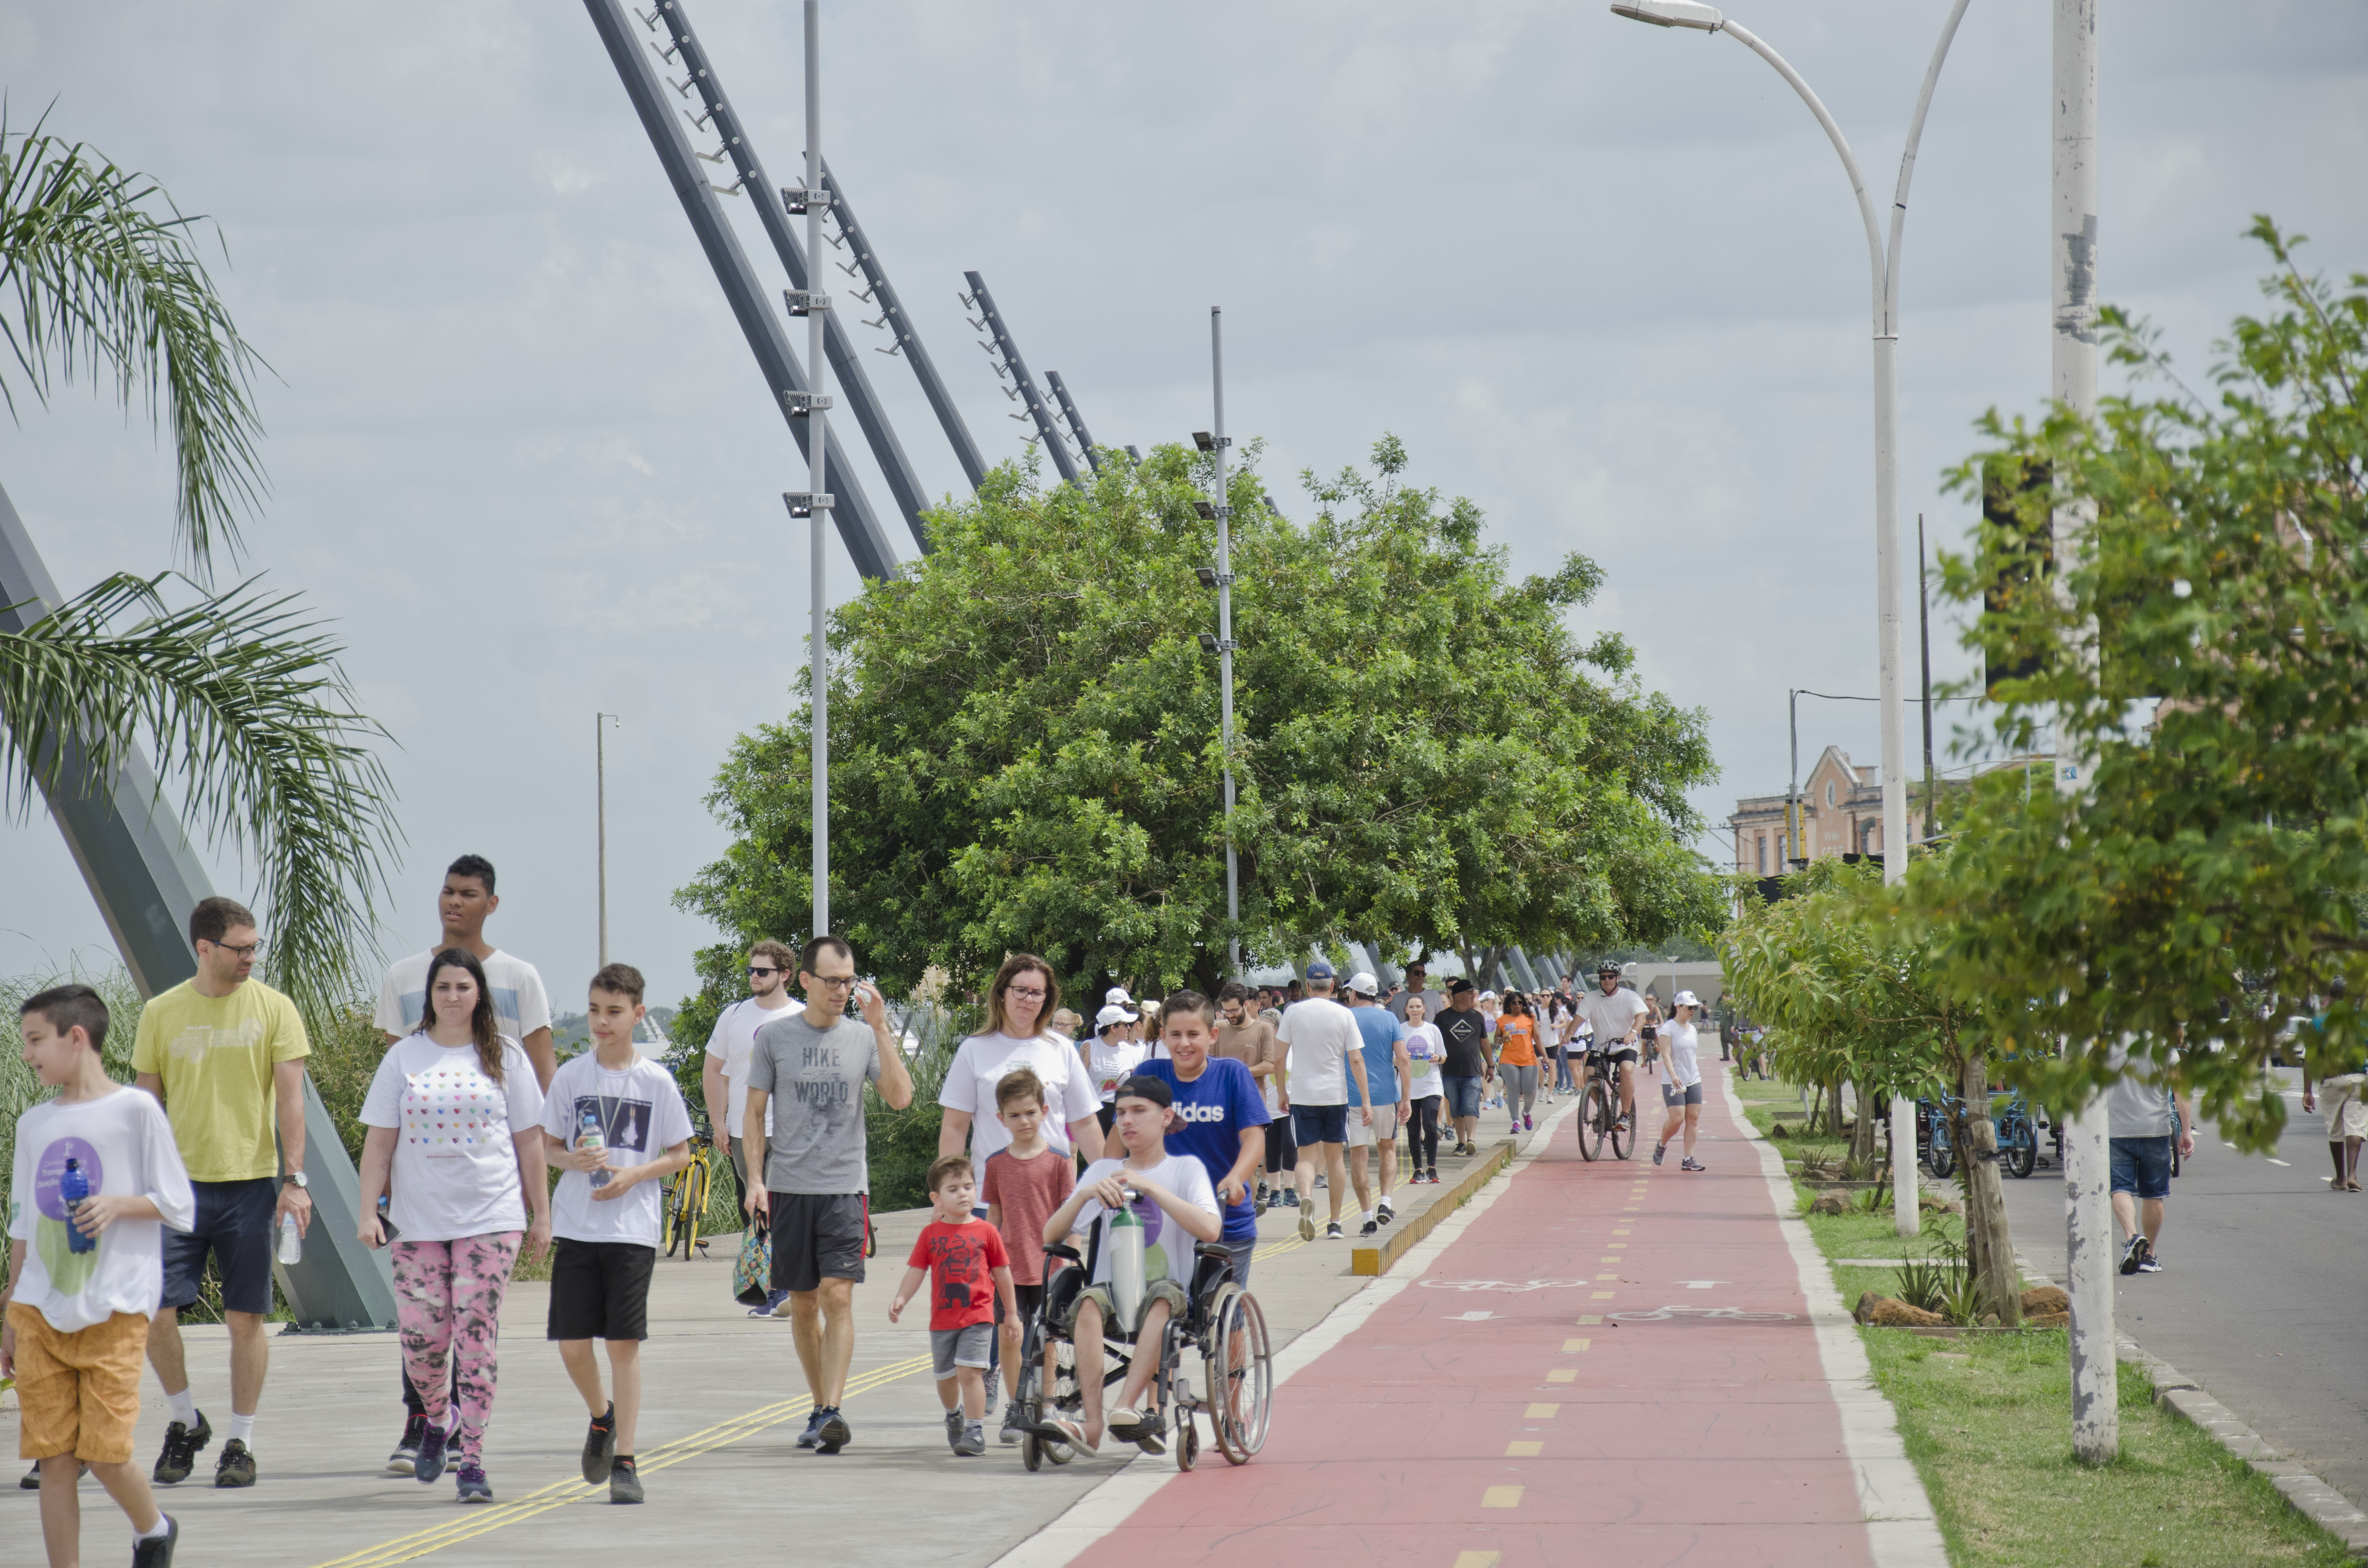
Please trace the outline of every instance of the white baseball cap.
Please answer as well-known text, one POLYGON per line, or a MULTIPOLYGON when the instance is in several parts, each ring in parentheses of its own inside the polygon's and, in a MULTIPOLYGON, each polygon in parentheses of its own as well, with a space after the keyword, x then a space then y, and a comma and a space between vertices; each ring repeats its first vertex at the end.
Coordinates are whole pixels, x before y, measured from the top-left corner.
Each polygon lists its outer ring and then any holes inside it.
POLYGON ((1348 983, 1348 989, 1354 993, 1369 996, 1377 996, 1380 989, 1375 976, 1371 971, 1359 971, 1351 976, 1348 983))
POLYGON ((1697 994, 1690 990, 1680 990, 1675 996, 1673 1006, 1701 1006, 1697 994))
POLYGON ((1095 1025, 1097 1034, 1119 1024, 1130 1024, 1139 1020, 1139 1015, 1113 1003, 1103 1007, 1098 1013, 1095 1025))

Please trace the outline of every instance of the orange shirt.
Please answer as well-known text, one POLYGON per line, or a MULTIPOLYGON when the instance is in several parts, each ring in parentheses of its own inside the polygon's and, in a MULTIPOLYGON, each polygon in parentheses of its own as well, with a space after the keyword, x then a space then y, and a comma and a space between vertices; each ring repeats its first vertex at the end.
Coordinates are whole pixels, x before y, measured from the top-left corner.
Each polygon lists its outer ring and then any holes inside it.
POLYGON ((1534 1065, 1537 1060, 1534 1046, 1534 1021, 1525 1016, 1502 1018, 1497 1027, 1502 1042, 1499 1053, 1499 1062, 1508 1065, 1534 1065))

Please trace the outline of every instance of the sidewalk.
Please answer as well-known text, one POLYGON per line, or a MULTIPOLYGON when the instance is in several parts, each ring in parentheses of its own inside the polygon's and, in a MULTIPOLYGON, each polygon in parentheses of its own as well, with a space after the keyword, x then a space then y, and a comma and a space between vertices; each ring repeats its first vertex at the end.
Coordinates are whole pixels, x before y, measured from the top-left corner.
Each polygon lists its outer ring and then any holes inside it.
POLYGON ((1566 1111, 1542 1131, 1511 1176, 1292 1348, 1266 1451, 1248 1466, 1162 1474, 1143 1465, 1005 1562, 1008 1568, 1047 1568, 1091 1554, 1148 1566, 1253 1561, 1445 1568, 1527 1568, 1585 1557, 1664 1565, 1942 1563, 1939 1534, 1820 1264, 1804 1286, 1804 1233, 1795 1247, 1761 1154, 1729 1102, 1705 1107, 1702 1175, 1651 1165, 1649 1141, 1630 1163, 1581 1161, 1566 1111))

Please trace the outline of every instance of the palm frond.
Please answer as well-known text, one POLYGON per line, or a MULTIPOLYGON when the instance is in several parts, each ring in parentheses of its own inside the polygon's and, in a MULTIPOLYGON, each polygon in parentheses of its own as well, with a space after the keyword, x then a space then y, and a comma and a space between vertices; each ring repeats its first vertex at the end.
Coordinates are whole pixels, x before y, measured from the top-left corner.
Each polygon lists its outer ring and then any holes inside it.
MULTIPOLYGON (((42 131, 10 132, 0 117, 0 328, 28 391, 46 404, 54 377, 111 379, 127 411, 138 390, 153 422, 162 411, 171 424, 177 474, 176 544, 198 574, 210 576, 213 548, 239 549, 237 515, 257 504, 266 484, 256 443, 262 430, 251 396, 251 373, 265 363, 237 332, 189 238, 199 219, 183 216, 155 181, 42 131)), ((0 376, 0 398, 16 413, 16 388, 0 376)))
POLYGON ((133 745, 153 750, 159 790, 177 784, 188 818, 213 846, 234 847, 256 865, 273 977, 303 1004, 335 1005, 365 983, 375 904, 401 836, 392 815, 393 787, 370 742, 392 739, 359 709, 337 660, 341 648, 290 595, 267 595, 254 580, 175 608, 163 594, 168 573, 151 579, 119 574, 18 632, 0 633, 0 804, 28 810, 35 794, 59 787, 65 739, 85 749, 91 778, 114 779, 133 745))

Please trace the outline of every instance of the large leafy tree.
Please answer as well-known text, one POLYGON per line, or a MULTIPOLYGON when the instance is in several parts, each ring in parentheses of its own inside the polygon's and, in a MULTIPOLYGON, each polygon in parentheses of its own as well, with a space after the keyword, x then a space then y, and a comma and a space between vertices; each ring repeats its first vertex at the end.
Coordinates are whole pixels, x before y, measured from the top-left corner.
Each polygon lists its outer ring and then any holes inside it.
POLYGON ((216 549, 237 550, 237 517, 264 493, 250 380, 262 363, 236 329, 190 239, 194 225, 154 181, 40 131, 15 134, 0 125, 0 329, 14 358, 0 385, 13 415, 20 392, 45 404, 58 383, 82 377, 109 383, 127 409, 136 397, 171 433, 176 476, 176 542, 193 576, 116 574, 63 605, 19 605, 0 627, 0 790, 22 811, 42 791, 68 788, 67 761, 78 752, 85 778, 113 778, 135 749, 149 752, 209 838, 244 851, 258 868, 272 974, 320 1016, 355 984, 370 939, 371 902, 396 841, 386 777, 371 745, 384 732, 359 710, 337 663, 338 646, 291 597, 265 592, 251 581, 218 593, 207 586, 216 549))
POLYGON ((2208 400, 2179 385, 2143 326, 2109 315, 2114 358, 2167 383, 2161 396, 2107 399, 2093 424, 2060 411, 2035 427, 1990 424, 2001 446, 1959 475, 1969 487, 1997 462, 2033 478, 2016 524, 1986 526, 1978 556, 1948 564, 1949 592, 1968 604, 1990 587, 1996 601, 1970 635, 1996 669, 2029 657, 2031 672, 1997 685, 1996 736, 2017 749, 2052 736, 2060 759, 2089 770, 2079 791, 2026 790, 2020 775, 1994 776, 1975 790, 1949 855, 1910 869, 1911 903, 1929 924, 1958 994, 2013 997, 2018 1073, 2055 1106, 2077 1105, 2112 1076, 2107 1044, 2126 1037, 2135 1056, 2159 1062, 2184 1046, 2180 1071, 2232 1139, 2256 1150, 2274 1138, 2285 1108, 2260 1070, 2285 1014, 2306 1010, 2347 977, 2351 994, 2306 1040, 2331 1065, 2361 1055, 2362 983, 2368 971, 2368 275, 2340 289, 2297 269, 2291 241, 2263 218, 2253 230, 2278 265, 2264 285, 2272 311, 2236 321, 2208 400), (2089 518, 2075 551, 2036 574, 2027 541, 2060 511, 2089 518))
MULTIPOLYGON (((1640 689, 1619 638, 1575 639, 1565 618, 1597 591, 1600 572, 1576 554, 1551 576, 1512 579, 1471 504, 1399 483, 1405 451, 1385 438, 1371 472, 1309 483, 1317 509, 1304 525, 1275 511, 1247 464, 1232 480, 1241 926, 1246 957, 1286 962, 1315 940, 1342 937, 1429 949, 1520 943, 1537 949, 1649 941, 1716 924, 1724 893, 1685 843, 1695 824, 1684 791, 1713 774, 1702 716, 1640 689)), ((1212 477, 1205 458, 1167 447, 1135 466, 1113 460, 1081 484, 1046 489, 1016 466, 930 518, 934 550, 903 582, 872 585, 835 619, 831 709, 833 914, 871 970, 907 986, 933 963, 972 984, 1011 950, 1038 950, 1076 983, 1215 983, 1227 945, 1218 670, 1198 638, 1214 626, 1213 597, 1193 574, 1214 559, 1214 524, 1195 510, 1212 477)), ((807 721, 802 712, 741 738, 720 774, 712 802, 735 833, 733 846, 677 897, 736 937, 802 935, 809 912, 807 721)), ((729 949, 715 950, 712 980, 728 985, 729 949)))

